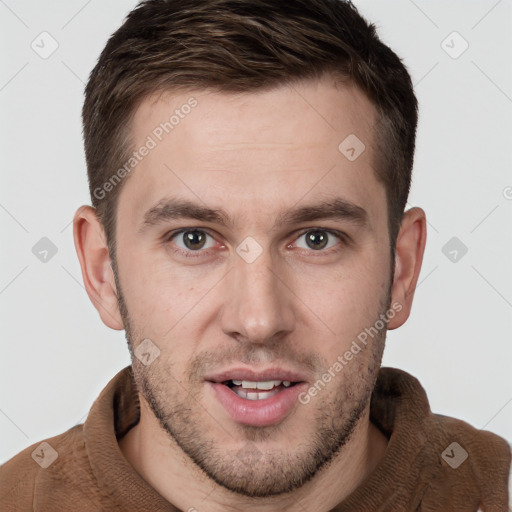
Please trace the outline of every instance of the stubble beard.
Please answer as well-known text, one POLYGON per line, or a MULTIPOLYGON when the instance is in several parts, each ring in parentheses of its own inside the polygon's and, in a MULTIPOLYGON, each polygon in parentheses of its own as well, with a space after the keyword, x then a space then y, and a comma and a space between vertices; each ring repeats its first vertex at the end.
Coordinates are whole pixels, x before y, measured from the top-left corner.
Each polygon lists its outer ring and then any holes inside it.
MULTIPOLYGON (((201 391, 200 382, 191 378, 204 361, 205 354, 200 355, 191 363, 187 388, 172 374, 172 368, 159 365, 159 358, 149 366, 143 365, 134 355, 135 342, 143 340, 132 323, 116 276, 119 306, 125 328, 128 345, 131 354, 134 379, 138 390, 149 406, 163 429, 181 449, 205 474, 219 485, 239 495, 257 498, 276 496, 289 492, 300 487, 310 480, 322 469, 327 467, 350 439, 368 406, 380 367, 387 329, 382 329, 363 350, 368 352, 365 366, 357 363, 357 355, 309 404, 296 407, 311 407, 313 417, 309 428, 305 428, 302 442, 292 450, 264 449, 264 442, 278 436, 287 438, 286 420, 280 425, 265 427, 237 425, 236 432, 237 447, 229 450, 218 440, 227 438, 227 429, 215 421, 199 403, 201 391), (328 391, 332 385, 334 391, 328 391)), ((376 320, 390 308, 390 290, 375 316, 376 320)))

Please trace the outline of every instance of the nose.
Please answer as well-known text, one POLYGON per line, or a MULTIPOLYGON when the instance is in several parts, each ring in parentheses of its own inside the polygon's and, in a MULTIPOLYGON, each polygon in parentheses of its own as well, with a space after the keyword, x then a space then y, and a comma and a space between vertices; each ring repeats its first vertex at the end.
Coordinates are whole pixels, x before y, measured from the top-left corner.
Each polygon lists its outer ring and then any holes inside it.
POLYGON ((236 339, 255 344, 268 344, 280 339, 285 335, 293 331, 295 324, 295 315, 293 307, 293 294, 289 287, 283 268, 279 265, 273 264, 272 259, 265 250, 255 261, 248 263, 242 258, 235 255, 234 267, 227 277, 224 289, 225 296, 221 317, 221 323, 223 332, 236 339))

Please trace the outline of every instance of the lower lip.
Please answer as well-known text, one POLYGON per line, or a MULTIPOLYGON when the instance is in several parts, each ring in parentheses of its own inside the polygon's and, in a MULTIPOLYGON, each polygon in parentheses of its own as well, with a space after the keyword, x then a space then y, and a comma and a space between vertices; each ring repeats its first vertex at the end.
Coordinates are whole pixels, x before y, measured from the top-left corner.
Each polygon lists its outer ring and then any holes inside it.
POLYGON ((261 427, 273 425, 278 423, 288 416, 298 400, 299 394, 307 387, 307 383, 300 383, 283 390, 271 397, 261 400, 253 400, 245 399, 240 397, 226 385, 219 383, 207 382, 213 388, 217 398, 223 406, 231 418, 236 422, 242 424, 261 427))

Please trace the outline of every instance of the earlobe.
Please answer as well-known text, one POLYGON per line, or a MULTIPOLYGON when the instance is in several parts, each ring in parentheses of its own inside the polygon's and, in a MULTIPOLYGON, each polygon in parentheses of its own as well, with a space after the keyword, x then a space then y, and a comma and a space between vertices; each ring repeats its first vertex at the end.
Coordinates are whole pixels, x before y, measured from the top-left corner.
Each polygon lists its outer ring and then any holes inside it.
POLYGON ((388 330, 395 329, 403 325, 409 316, 412 306, 414 294, 421 268, 426 241, 426 216, 424 211, 419 208, 413 208, 404 213, 396 243, 395 262, 395 272, 393 281, 391 303, 399 303, 402 307, 398 314, 388 322, 388 330))
POLYGON ((82 206, 76 212, 73 222, 73 230, 75 247, 81 267, 83 280, 88 296, 100 315, 103 322, 109 327, 116 330, 120 330, 124 328, 118 306, 116 290, 106 238, 103 228, 96 214, 96 210, 89 206, 82 206))

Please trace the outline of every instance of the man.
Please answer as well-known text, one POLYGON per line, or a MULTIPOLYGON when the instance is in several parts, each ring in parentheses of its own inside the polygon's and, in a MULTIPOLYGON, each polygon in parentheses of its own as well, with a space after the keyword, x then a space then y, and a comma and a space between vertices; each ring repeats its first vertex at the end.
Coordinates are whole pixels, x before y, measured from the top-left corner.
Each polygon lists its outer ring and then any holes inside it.
POLYGON ((332 511, 505 511, 511 454, 506 441, 489 432, 478 431, 461 421, 433 414, 419 381, 403 371, 380 367, 386 331, 403 325, 410 312, 426 240, 426 218, 421 208, 404 211, 410 185, 418 107, 407 70, 350 3, 337 0, 150 0, 140 4, 108 42, 88 82, 83 113, 85 144, 92 204, 78 209, 74 221, 75 243, 87 292, 107 327, 125 330, 133 363, 112 380, 94 404, 85 424, 21 452, 0 469, 2 503, 5 510, 332 511))

